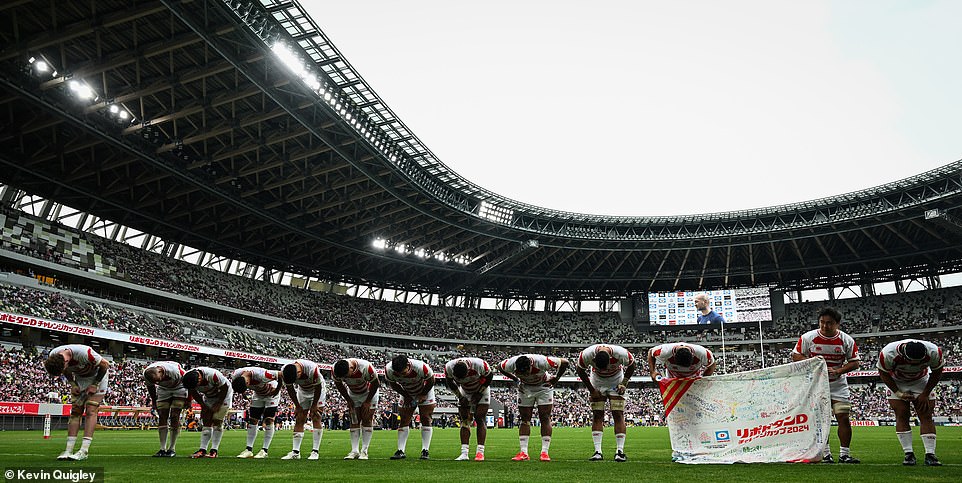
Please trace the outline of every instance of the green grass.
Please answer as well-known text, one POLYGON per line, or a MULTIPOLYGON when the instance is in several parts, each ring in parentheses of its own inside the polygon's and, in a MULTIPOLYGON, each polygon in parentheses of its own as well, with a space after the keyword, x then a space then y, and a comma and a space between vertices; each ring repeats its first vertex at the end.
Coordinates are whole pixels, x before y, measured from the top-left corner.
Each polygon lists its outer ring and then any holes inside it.
MULTIPOLYGON (((349 434, 345 431, 325 431, 319 461, 279 461, 290 448, 291 431, 279 431, 274 438, 270 459, 265 460, 239 460, 233 457, 243 448, 245 432, 229 431, 221 444, 222 454, 219 459, 191 460, 187 456, 196 449, 200 433, 183 433, 178 442, 178 457, 173 459, 151 459, 158 446, 156 433, 144 431, 101 431, 95 435, 90 459, 82 463, 63 463, 53 460, 63 450, 65 431, 57 431, 50 440, 43 440, 40 432, 0 432, 0 467, 104 467, 107 481, 218 481, 314 481, 319 480, 372 482, 377 481, 549 481, 553 482, 620 480, 669 481, 750 481, 758 483, 770 481, 944 481, 962 481, 962 427, 939 427, 938 453, 945 466, 932 469, 921 465, 922 447, 915 427, 916 450, 920 466, 901 467, 902 453, 892 428, 857 428, 854 433, 853 454, 863 460, 861 465, 781 464, 732 465, 684 465, 671 463, 667 428, 629 428, 626 451, 630 459, 627 463, 615 463, 610 459, 614 454, 614 439, 610 428, 606 430, 604 446, 606 462, 585 462, 592 452, 589 429, 555 429, 551 448, 552 462, 513 462, 509 459, 518 451, 516 430, 489 430, 486 448, 487 462, 452 462, 459 452, 458 429, 434 430, 431 461, 420 461, 416 457, 401 461, 388 460, 396 448, 396 432, 375 431, 369 461, 342 461, 349 448, 349 434)), ((408 441, 408 454, 416 456, 420 448, 420 433, 413 430, 408 441)), ((536 427, 530 446, 532 455, 537 455, 540 445, 536 427)), ((310 448, 311 436, 307 433, 301 450, 310 448)), ((832 439, 837 457, 837 438, 832 439)))

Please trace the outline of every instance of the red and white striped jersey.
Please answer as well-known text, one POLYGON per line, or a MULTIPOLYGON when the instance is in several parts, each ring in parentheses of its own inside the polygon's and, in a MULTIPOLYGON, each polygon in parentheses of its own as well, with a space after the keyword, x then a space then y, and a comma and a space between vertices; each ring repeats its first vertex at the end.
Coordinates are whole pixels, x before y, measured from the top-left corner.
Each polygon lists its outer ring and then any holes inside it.
POLYGON ((230 382, 220 371, 209 367, 205 367, 201 366, 194 369, 202 374, 202 381, 196 388, 197 392, 205 396, 212 396, 221 391, 221 388, 225 386, 229 386, 230 382))
POLYGON ((444 369, 445 377, 456 383, 467 392, 477 392, 481 386, 491 379, 492 375, 492 370, 488 363, 480 358, 466 357, 452 360, 446 364, 444 369), (454 367, 460 360, 467 364, 468 370, 467 375, 463 378, 459 379, 454 376, 454 367))
POLYGON ((248 386, 253 392, 259 396, 270 396, 278 387, 280 376, 279 371, 275 370, 270 370, 259 367, 243 367, 234 371, 231 378, 233 378, 245 372, 251 372, 251 377, 248 386))
POLYGON ((419 395, 423 388, 425 381, 434 379, 434 373, 428 364, 417 360, 409 359, 409 363, 413 371, 413 376, 406 377, 394 371, 391 366, 390 362, 386 365, 385 372, 385 378, 389 381, 394 382, 401 386, 408 394, 415 395, 419 395))
POLYGON ((667 370, 669 377, 675 378, 692 377, 700 375, 704 369, 711 365, 715 361, 711 351, 704 347, 696 344, 680 343, 669 343, 653 347, 650 351, 655 360, 663 364, 667 370), (693 356, 691 364, 686 367, 675 362, 675 351, 681 347, 688 347, 692 352, 693 356))
POLYGON ((918 380, 926 376, 930 369, 934 370, 944 367, 943 353, 940 347, 930 342, 912 339, 905 339, 887 344, 880 352, 877 367, 880 371, 888 372, 894 379, 906 382, 918 380), (899 353, 899 348, 909 342, 921 342, 926 347, 926 355, 921 361, 915 362, 909 361, 899 353))
MULTIPOLYGON (((828 337, 822 334, 818 328, 805 333, 801 336, 792 352, 809 357, 821 356, 826 362, 828 368, 838 368, 853 360, 860 360, 857 345, 852 337, 845 333, 840 331, 833 337, 828 337)), ((830 381, 847 380, 846 375, 840 375, 830 376, 830 381)))
POLYGON ((168 389, 176 389, 182 387, 182 377, 185 372, 181 365, 174 361, 159 361, 151 364, 146 367, 144 372, 146 373, 148 369, 154 368, 158 368, 162 369, 164 375, 160 381, 156 383, 156 385, 168 389))
POLYGON ((561 362, 559 358, 547 356, 539 354, 525 354, 531 362, 531 368, 529 373, 524 374, 517 372, 516 364, 517 360, 520 356, 515 356, 504 360, 500 362, 500 368, 504 371, 514 375, 520 379, 523 384, 538 386, 543 385, 547 380, 551 370, 557 370, 561 362))
POLYGON ((75 376, 91 376, 97 372, 97 368, 103 359, 92 347, 80 344, 67 344, 55 348, 50 351, 51 354, 59 353, 65 351, 70 351, 71 355, 71 359, 66 364, 66 369, 75 376))
POLYGON ((312 361, 304 359, 298 359, 293 362, 300 365, 302 369, 302 376, 298 378, 293 383, 304 389, 314 389, 318 386, 324 386, 325 381, 320 368, 319 365, 312 361))
POLYGON ((339 381, 346 385, 350 392, 356 394, 361 394, 366 393, 369 389, 372 381, 377 380, 377 374, 373 365, 369 362, 362 359, 350 358, 346 360, 350 364, 348 373, 345 377, 341 378, 333 376, 334 380, 339 381))
POLYGON ((633 356, 628 350, 621 346, 606 344, 595 344, 583 350, 580 354, 578 360, 578 365, 581 369, 586 370, 590 367, 592 371, 602 377, 609 377, 619 373, 625 367, 630 366, 635 363, 633 356), (607 368, 603 370, 597 368, 594 364, 594 360, 597 353, 602 350, 610 351, 611 360, 607 368))

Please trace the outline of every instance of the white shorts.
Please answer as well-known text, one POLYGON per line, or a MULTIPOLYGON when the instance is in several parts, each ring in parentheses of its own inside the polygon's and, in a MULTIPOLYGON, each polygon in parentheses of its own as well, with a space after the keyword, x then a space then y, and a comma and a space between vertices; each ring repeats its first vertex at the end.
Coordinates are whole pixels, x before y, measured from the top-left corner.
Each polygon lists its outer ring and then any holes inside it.
MULTIPOLYGON (((361 407, 368 397, 369 391, 362 393, 354 393, 348 390, 348 394, 353 402, 353 407, 357 408, 361 407)), ((373 409, 377 407, 379 401, 380 393, 379 391, 376 391, 371 401, 371 408, 373 409)))
POLYGON ((315 390, 313 388, 307 389, 303 388, 300 386, 296 386, 295 391, 297 399, 298 407, 304 410, 308 410, 315 406, 323 407, 326 400, 326 387, 322 388, 319 400, 314 402, 314 394, 315 390))
POLYGON ((528 407, 548 405, 553 405, 553 388, 545 386, 537 386, 521 384, 519 388, 519 407, 528 407))
POLYGON ((281 394, 279 393, 272 397, 265 396, 261 396, 255 393, 252 397, 250 407, 255 408, 259 408, 263 407, 265 408, 274 407, 278 406, 281 398, 281 394))
POLYGON ((423 402, 418 401, 417 397, 411 398, 413 402, 414 407, 421 406, 431 405, 436 404, 436 398, 434 388, 432 387, 427 394, 423 402))
POLYGON ((178 388, 171 389, 160 386, 155 386, 158 402, 174 399, 186 399, 188 396, 188 390, 182 386, 178 388))
MULTIPOLYGON (((74 383, 81 389, 85 389, 90 386, 95 384, 96 372, 94 375, 88 376, 76 376, 74 379, 74 383)), ((97 385, 98 391, 93 395, 105 395, 108 391, 109 370, 108 371, 97 385)))
MULTIPOLYGON (((218 411, 213 414, 213 419, 223 421, 229 411, 232 407, 233 401, 233 389, 228 385, 228 391, 223 403, 218 411)), ((203 405, 208 408, 210 408, 219 401, 205 395, 203 397, 203 405)))
POLYGON ((846 380, 839 379, 835 381, 829 381, 831 400, 834 401, 849 403, 850 401, 850 396, 849 387, 846 380))
MULTIPOLYGON (((486 387, 483 392, 480 399, 477 404, 480 405, 490 405, 491 398, 490 391, 490 387, 486 387)), ((459 396, 464 401, 470 402, 476 393, 467 393, 463 388, 459 386, 458 388, 459 396)))
POLYGON ((604 377, 598 376, 596 372, 592 372, 589 379, 592 386, 603 395, 609 397, 613 396, 621 398, 625 396, 618 394, 617 387, 623 382, 623 371, 620 371, 612 376, 604 377))
MULTIPOLYGON (((929 378, 929 374, 920 379, 913 381, 901 381, 897 379, 893 379, 901 392, 910 392, 915 395, 921 394, 924 390, 929 378)), ((900 400, 891 390, 886 387, 886 398, 890 400, 900 400)), ((937 398, 933 387, 933 391, 930 395, 930 399, 935 400, 937 398)))

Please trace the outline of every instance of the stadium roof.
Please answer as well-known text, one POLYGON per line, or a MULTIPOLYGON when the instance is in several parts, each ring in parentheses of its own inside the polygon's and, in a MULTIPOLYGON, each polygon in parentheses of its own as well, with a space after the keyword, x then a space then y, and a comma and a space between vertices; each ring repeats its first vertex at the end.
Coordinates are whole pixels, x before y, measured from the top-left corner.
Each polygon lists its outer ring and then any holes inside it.
POLYGON ((612 298, 645 291, 764 285, 793 289, 928 276, 962 270, 962 226, 953 215, 962 202, 962 161, 887 185, 813 201, 756 210, 671 217, 616 217, 562 212, 520 203, 483 189, 450 170, 402 123, 295 2, 246 0, 47 2, 23 0, 2 3, 0 64, 0 182, 191 247, 269 267, 339 281, 438 293, 529 298, 612 298))

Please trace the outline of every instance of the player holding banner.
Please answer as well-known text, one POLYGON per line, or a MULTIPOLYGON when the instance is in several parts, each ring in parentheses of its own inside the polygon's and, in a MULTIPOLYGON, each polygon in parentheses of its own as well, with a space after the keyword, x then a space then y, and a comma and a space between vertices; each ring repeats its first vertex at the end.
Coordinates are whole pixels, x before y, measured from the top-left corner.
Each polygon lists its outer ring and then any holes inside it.
POLYGON ((615 462, 624 462, 628 460, 624 452, 624 446, 626 434, 626 425, 624 413, 625 405, 624 393, 631 376, 635 370, 634 356, 624 348, 616 345, 597 344, 584 349, 580 354, 575 369, 590 394, 592 417, 592 438, 595 452, 588 461, 603 461, 602 446, 605 404, 608 400, 613 420, 616 443, 616 454, 614 458, 615 462))
POLYGON ((234 371, 231 378, 231 385, 236 394, 244 394, 249 387, 254 392, 247 414, 247 432, 246 449, 236 457, 245 459, 250 458, 263 459, 268 457, 268 450, 275 432, 274 420, 280 400, 280 394, 281 386, 279 382, 282 376, 280 371, 266 369, 258 367, 244 367, 234 371), (256 455, 252 451, 257 436, 259 424, 263 426, 264 432, 263 446, 256 455))
POLYGON ((517 383, 519 382, 519 410, 521 421, 519 427, 520 452, 511 459, 515 461, 525 461, 530 459, 528 455, 528 444, 530 436, 530 422, 534 407, 537 406, 541 430, 542 447, 540 455, 540 461, 550 461, 549 450, 552 432, 551 415, 553 404, 553 387, 568 369, 570 363, 567 359, 536 354, 525 354, 503 360, 497 365, 500 372, 517 383))
POLYGON ((223 435, 223 422, 233 404, 233 389, 228 379, 218 370, 208 367, 198 367, 188 371, 183 375, 182 382, 191 398, 201 406, 201 420, 202 428, 199 449, 190 456, 194 459, 201 458, 216 458, 223 435), (208 443, 211 449, 208 452, 208 443))
POLYGON ((433 430, 432 425, 432 418, 436 403, 434 387, 435 379, 433 370, 424 362, 410 359, 402 354, 396 356, 385 366, 385 378, 391 387, 402 396, 402 403, 399 410, 400 420, 398 428, 398 450, 391 456, 392 460, 405 459, 406 442, 410 431, 410 424, 416 407, 420 413, 422 448, 419 459, 429 459, 429 453, 433 430))
POLYGON ((920 423, 920 432, 925 452, 924 465, 929 466, 942 466, 935 454, 936 446, 936 432, 933 416, 935 400, 931 393, 940 380, 943 372, 944 360, 941 348, 930 342, 911 339, 906 339, 887 344, 880 352, 877 366, 881 380, 887 387, 887 397, 896 417, 896 433, 905 454, 903 465, 913 466, 917 463, 913 450, 910 420, 911 414, 910 403, 914 407, 920 423))
POLYGON ((709 376, 713 374, 716 367, 716 361, 711 351, 704 347, 696 344, 680 343, 669 343, 656 346, 649 350, 647 360, 650 374, 653 381, 658 380, 659 376, 656 364, 658 362, 663 364, 667 372, 668 377, 677 378, 704 376, 709 376))
MULTIPOLYGON (((819 311, 818 316, 819 328, 805 333, 799 339, 791 355, 793 361, 798 361, 813 357, 819 357, 825 360, 828 370, 832 409, 838 425, 837 433, 840 441, 839 463, 857 464, 861 461, 849 455, 852 436, 852 429, 849 414, 852 407, 846 373, 857 369, 861 363, 857 346, 853 338, 839 329, 842 316, 834 308, 826 307, 819 311)), ((834 463, 830 446, 826 440, 822 462, 827 463, 834 463)))
POLYGON ((89 346, 77 344, 59 346, 51 350, 44 364, 45 370, 54 377, 65 376, 71 385, 71 406, 65 450, 58 456, 57 460, 68 460, 81 461, 87 459, 89 449, 97 422, 98 411, 107 390, 109 366, 109 362, 89 346), (86 412, 81 450, 72 453, 80 426, 80 422, 86 412))
POLYGON ((298 359, 291 363, 283 366, 281 373, 289 395, 295 406, 295 424, 293 430, 292 450, 280 459, 285 460, 300 459, 300 447, 303 440, 306 419, 310 416, 313 426, 312 451, 308 459, 317 460, 319 456, 319 446, 321 442, 323 431, 323 410, 326 399, 326 385, 320 367, 314 362, 304 359, 298 359))
POLYGON ((188 392, 181 382, 185 371, 179 363, 172 361, 159 361, 151 364, 146 367, 143 373, 152 407, 158 414, 158 433, 160 441, 160 449, 153 457, 176 457, 175 449, 176 441, 180 431, 181 411, 186 407, 188 399, 188 392))

